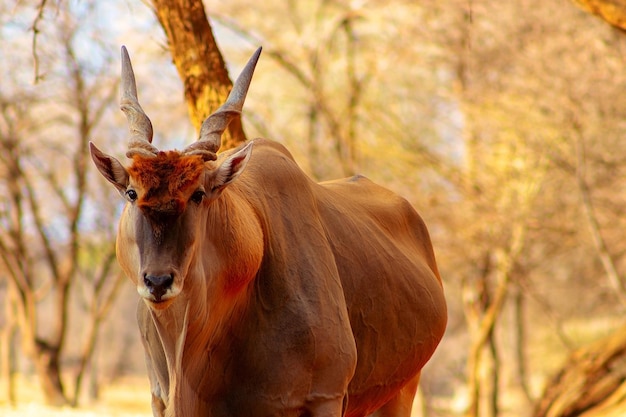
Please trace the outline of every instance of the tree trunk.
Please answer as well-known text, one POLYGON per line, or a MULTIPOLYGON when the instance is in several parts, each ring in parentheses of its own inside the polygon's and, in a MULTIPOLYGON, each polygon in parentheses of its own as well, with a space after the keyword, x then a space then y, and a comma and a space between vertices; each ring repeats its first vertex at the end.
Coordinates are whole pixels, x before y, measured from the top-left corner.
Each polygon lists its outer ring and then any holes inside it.
POLYGON ((490 356, 491 364, 489 371, 490 384, 489 401, 487 407, 487 415, 490 417, 497 417, 499 414, 499 392, 500 378, 499 380, 501 366, 495 335, 495 328, 493 328, 489 335, 488 350, 490 356))
POLYGON ((73 398, 71 400, 71 404, 75 407, 78 405, 84 377, 89 364, 92 360, 97 340, 98 333, 98 329, 100 325, 99 321, 91 319, 87 324, 87 329, 83 331, 87 335, 80 358, 78 369, 75 379, 73 398))
POLYGON ((53 406, 63 406, 69 404, 64 392, 64 388, 61 380, 60 363, 60 350, 56 347, 39 340, 36 345, 36 356, 34 359, 37 372, 43 392, 45 398, 46 404, 53 406))
POLYGON ((514 297, 514 316, 515 338, 515 364, 516 378, 520 389, 524 395, 524 398, 529 405, 533 403, 532 392, 528 384, 527 363, 525 351, 526 341, 525 306, 526 300, 522 289, 518 284, 514 297))
POLYGON ((561 369, 551 380, 547 381, 545 391, 535 407, 534 417, 598 417, 621 416, 626 415, 626 326, 618 329, 608 336, 572 353, 561 369))
POLYGON ((5 304, 5 316, 6 321, 4 327, 0 332, 0 366, 2 378, 6 381, 6 397, 10 405, 16 405, 16 384, 15 382, 16 364, 15 340, 17 333, 16 307, 15 292, 9 281, 5 304))
MULTIPOLYGON (((215 40, 201 0, 152 0, 156 15, 166 34, 174 63, 184 84, 185 95, 191 120, 199 133, 202 122, 225 101, 232 86, 225 64, 215 40)), ((241 120, 238 118, 230 123, 229 127, 222 137, 222 149, 230 149, 245 141, 246 137, 242 127, 241 120)))

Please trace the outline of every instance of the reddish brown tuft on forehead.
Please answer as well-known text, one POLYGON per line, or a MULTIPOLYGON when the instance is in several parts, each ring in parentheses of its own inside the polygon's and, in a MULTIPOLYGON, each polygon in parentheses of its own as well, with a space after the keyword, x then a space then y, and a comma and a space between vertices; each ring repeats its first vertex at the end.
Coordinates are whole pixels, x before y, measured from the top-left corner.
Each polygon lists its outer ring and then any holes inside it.
POLYGON ((177 151, 158 152, 157 157, 144 157, 140 155, 133 156, 133 163, 128 170, 129 174, 144 191, 138 202, 140 208, 165 214, 176 215, 183 211, 188 198, 195 189, 198 180, 204 171, 204 161, 200 155, 182 155, 177 151))

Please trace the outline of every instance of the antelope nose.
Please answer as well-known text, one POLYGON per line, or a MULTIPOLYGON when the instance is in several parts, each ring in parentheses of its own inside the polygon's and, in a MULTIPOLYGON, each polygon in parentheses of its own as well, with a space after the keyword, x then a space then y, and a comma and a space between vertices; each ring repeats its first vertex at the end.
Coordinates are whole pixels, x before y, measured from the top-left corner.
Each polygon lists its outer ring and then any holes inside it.
POLYGON ((160 302, 163 296, 172 285, 174 281, 173 274, 159 275, 150 275, 146 274, 144 277, 144 283, 149 290, 150 294, 154 296, 156 302, 160 302))

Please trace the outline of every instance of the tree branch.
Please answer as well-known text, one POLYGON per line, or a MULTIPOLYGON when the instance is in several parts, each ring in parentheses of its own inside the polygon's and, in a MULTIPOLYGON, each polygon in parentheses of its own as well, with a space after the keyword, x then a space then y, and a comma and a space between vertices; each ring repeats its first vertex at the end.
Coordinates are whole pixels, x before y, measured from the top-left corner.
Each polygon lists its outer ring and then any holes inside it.
POLYGON ((577 154, 576 177, 576 181, 580 195, 585 216, 597 253, 607 276, 609 282, 621 304, 626 307, 626 287, 618 272, 614 260, 602 235, 600 225, 593 206, 590 190, 585 179, 585 152, 583 139, 581 130, 575 121, 573 123, 576 134, 576 150, 577 154))
POLYGON ((38 44, 38 36, 40 32, 39 25, 43 19, 44 15, 44 11, 46 6, 47 0, 41 0, 37 9, 38 11, 36 16, 31 27, 32 32, 33 30, 32 45, 32 52, 34 67, 34 83, 37 84, 42 78, 40 74, 40 68, 38 50, 37 52, 38 44))

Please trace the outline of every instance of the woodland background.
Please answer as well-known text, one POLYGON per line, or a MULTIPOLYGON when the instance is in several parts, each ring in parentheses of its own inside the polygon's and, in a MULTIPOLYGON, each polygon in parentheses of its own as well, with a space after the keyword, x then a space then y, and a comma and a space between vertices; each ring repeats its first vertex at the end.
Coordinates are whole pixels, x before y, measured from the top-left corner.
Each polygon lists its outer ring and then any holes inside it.
MULTIPOLYGON (((318 181, 360 173, 402 194, 414 204, 429 226, 446 289, 450 317, 446 336, 423 374, 416 416, 614 416, 626 414, 626 332, 623 327, 626 304, 625 181, 626 163, 626 34, 571 2, 554 0, 420 0, 304 0, 228 1, 207 0, 203 3, 228 71, 236 75, 254 49, 264 46, 244 110, 243 127, 248 138, 261 136, 284 142, 307 173, 318 181)), ((165 17, 154 8, 167 1, 110 0, 106 2, 28 0, 0 2, 0 389, 0 408, 17 404, 27 381, 38 383, 48 405, 81 407, 98 402, 100 392, 126 376, 146 374, 135 319, 136 293, 116 266, 113 242, 122 200, 96 172, 88 156, 88 140, 123 159, 127 136, 126 123, 118 107, 119 48, 128 46, 137 76, 140 102, 155 125, 155 142, 159 148, 179 148, 195 139, 197 122, 207 110, 189 105, 191 84, 181 82, 170 47, 175 41, 163 31, 165 17)), ((601 13, 600 1, 592 1, 583 8, 601 13)), ((626 7, 615 1, 609 14, 626 7)), ((186 8, 199 2, 179 1, 186 8)))

